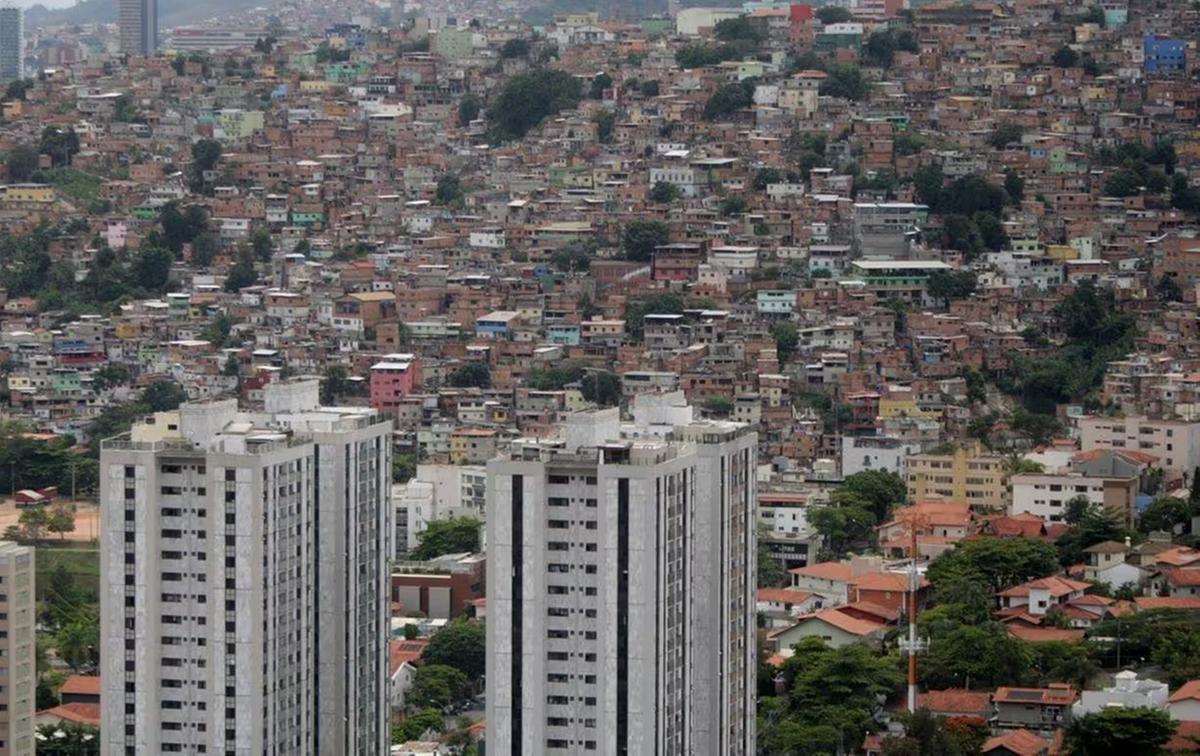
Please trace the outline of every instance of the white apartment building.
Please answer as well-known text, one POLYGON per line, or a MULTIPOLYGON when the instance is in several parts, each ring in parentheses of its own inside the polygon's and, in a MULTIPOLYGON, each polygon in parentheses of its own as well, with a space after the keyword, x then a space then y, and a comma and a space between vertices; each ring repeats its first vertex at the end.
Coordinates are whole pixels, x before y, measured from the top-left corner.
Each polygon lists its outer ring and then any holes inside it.
POLYGON ((922 448, 920 443, 887 436, 844 436, 842 440, 841 469, 843 477, 870 470, 884 470, 894 472, 904 477, 906 473, 905 461, 909 456, 921 454, 922 448))
POLYGON ((436 464, 417 465, 416 474, 408 483, 396 486, 394 498, 396 514, 395 558, 399 560, 407 559, 407 554, 418 546, 420 534, 426 530, 431 521, 467 516, 483 520, 485 512, 487 474, 484 466, 436 464))
POLYGON ((754 754, 755 608, 754 600, 756 435, 736 422, 696 422, 679 392, 662 397, 638 397, 634 425, 622 427, 615 409, 571 415, 557 440, 514 440, 509 457, 488 464, 488 751, 497 754, 754 754))
POLYGON ((1136 476, 1126 477, 1089 475, 1071 471, 1065 471, 1057 474, 1025 474, 1012 476, 1010 480, 1012 495, 1010 514, 1031 513, 1049 522, 1060 522, 1064 520, 1068 502, 1075 497, 1084 497, 1091 503, 1104 507, 1131 524, 1140 482, 1136 476))
POLYGON ((1200 465, 1200 423, 1177 420, 1156 420, 1141 416, 1118 417, 1086 416, 1077 420, 1082 450, 1086 452, 1095 449, 1115 449, 1149 454, 1158 458, 1158 463, 1168 474, 1168 479, 1184 476, 1189 478, 1195 468, 1200 465))
POLYGON ((136 424, 128 434, 103 442, 101 460, 101 540, 102 754, 189 753, 380 754, 388 744, 388 560, 391 554, 391 423, 368 408, 319 407, 317 380, 273 383, 264 390, 264 412, 241 412, 233 400, 184 405, 136 424))
POLYGON ((36 613, 35 592, 35 560, 33 548, 9 542, 0 542, 0 649, 0 678, 5 682, 0 688, 0 756, 31 756, 35 751, 35 703, 36 699, 35 638, 36 613))

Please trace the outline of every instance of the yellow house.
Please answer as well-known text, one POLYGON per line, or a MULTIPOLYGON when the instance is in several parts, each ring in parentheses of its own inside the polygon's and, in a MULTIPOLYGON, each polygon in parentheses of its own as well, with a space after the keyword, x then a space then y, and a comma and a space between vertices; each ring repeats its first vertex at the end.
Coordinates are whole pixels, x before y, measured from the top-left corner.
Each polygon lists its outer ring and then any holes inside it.
POLYGON ((935 419, 939 417, 938 413, 922 409, 918 405, 915 398, 907 397, 900 398, 881 398, 879 402, 879 415, 884 418, 926 418, 935 419))
POLYGON ((484 464, 497 453, 497 432, 491 429, 479 428, 459 428, 452 432, 450 438, 450 450, 449 459, 451 464, 484 464))
POLYGON ((122 340, 135 338, 140 335, 141 327, 139 323, 133 321, 123 320, 118 320, 115 325, 115 334, 117 338, 122 340))
POLYGON ((1045 249, 1046 256, 1060 262, 1079 259, 1079 250, 1069 245, 1047 245, 1045 249))
POLYGON ((302 94, 319 94, 333 89, 337 86, 335 83, 322 80, 305 80, 300 82, 300 90, 302 94))
POLYGON ((37 203, 48 204, 54 202, 56 198, 55 191, 52 186, 41 184, 11 184, 4 187, 3 202, 37 203))
POLYGON ((957 447, 951 452, 940 454, 929 453, 909 456, 906 461, 906 478, 909 499, 914 502, 934 498, 967 503, 975 510, 1002 510, 1007 507, 1008 499, 1007 477, 1004 457, 985 453, 978 444, 957 447))

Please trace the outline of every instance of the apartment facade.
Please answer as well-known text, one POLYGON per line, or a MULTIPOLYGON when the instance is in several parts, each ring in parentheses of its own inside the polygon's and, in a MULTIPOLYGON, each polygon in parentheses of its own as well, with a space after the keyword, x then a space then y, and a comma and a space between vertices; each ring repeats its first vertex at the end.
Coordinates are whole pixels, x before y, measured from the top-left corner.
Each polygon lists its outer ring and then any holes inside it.
POLYGON ((24 26, 23 9, 15 7, 0 7, 0 83, 24 78, 24 26))
POLYGON ((157 0, 119 0, 118 12, 119 32, 119 47, 122 54, 140 56, 152 56, 158 49, 158 39, 157 0))
POLYGON ((487 703, 489 753, 749 754, 754 752, 754 501, 755 434, 737 423, 692 423, 690 411, 677 393, 675 406, 647 410, 623 435, 616 409, 571 415, 559 440, 514 442, 509 457, 488 464, 488 677, 493 683, 487 703))
POLYGON ((102 753, 322 753, 377 754, 387 747, 387 649, 390 537, 390 424, 370 409, 319 407, 316 380, 268 386, 264 412, 239 412, 235 400, 186 405, 134 426, 129 435, 104 441, 101 460, 102 569, 101 640, 106 649, 124 649, 124 654, 106 653, 102 660, 102 753))
POLYGON ((920 454, 907 457, 906 474, 909 501, 917 501, 937 497, 967 503, 978 510, 1001 510, 1007 507, 1008 497, 1004 460, 1001 456, 986 454, 977 446, 964 446, 944 454, 920 454))
POLYGON ((1084 452, 1100 449, 1122 450, 1151 455, 1158 458, 1158 463, 1167 473, 1168 480, 1187 478, 1200 463, 1200 423, 1177 420, 1157 420, 1142 416, 1115 417, 1085 416, 1077 420, 1081 441, 1081 447, 1084 452))
POLYGON ((35 593, 35 549, 10 542, 0 542, 0 617, 0 630, 3 634, 0 638, 0 676, 5 682, 0 688, 0 756, 31 756, 35 751, 35 702, 36 698, 35 639, 36 612, 35 593))

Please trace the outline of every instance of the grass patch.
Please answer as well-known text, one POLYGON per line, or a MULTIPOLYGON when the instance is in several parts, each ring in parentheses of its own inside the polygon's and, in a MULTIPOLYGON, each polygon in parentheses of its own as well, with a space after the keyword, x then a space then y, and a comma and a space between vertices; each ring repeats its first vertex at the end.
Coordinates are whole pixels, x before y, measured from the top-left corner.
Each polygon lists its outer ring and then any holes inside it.
POLYGON ((37 598, 43 601, 45 588, 49 585, 51 575, 61 567, 74 578, 79 588, 90 596, 91 601, 99 601, 100 563, 99 547, 76 542, 63 545, 40 545, 36 547, 35 562, 35 582, 37 598))
POLYGON ((89 202, 94 200, 98 197, 100 188, 106 182, 103 178, 69 168, 58 168, 53 170, 43 171, 33 177, 33 178, 52 185, 71 199, 82 202, 89 202))

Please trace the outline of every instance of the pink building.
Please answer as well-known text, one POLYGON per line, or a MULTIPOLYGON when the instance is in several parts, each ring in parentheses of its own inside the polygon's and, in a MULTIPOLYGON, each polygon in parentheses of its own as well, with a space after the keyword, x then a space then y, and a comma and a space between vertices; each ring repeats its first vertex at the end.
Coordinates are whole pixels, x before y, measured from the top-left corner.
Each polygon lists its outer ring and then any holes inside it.
POLYGON ((394 412, 404 397, 413 392, 422 382, 420 363, 414 354, 388 354, 379 362, 370 367, 370 402, 372 407, 383 412, 394 412))

